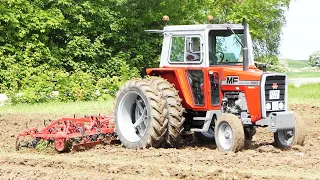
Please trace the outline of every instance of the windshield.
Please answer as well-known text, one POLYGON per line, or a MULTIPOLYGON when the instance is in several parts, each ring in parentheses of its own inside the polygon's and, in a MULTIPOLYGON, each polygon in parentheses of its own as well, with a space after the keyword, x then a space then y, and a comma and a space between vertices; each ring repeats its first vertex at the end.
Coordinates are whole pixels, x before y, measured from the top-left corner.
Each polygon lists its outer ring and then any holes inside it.
MULTIPOLYGON (((228 64, 233 65, 243 65, 243 49, 244 39, 243 30, 234 30, 233 32, 230 30, 211 30, 213 31, 209 31, 209 59, 210 65, 224 65, 228 64)), ((250 60, 248 64, 251 64, 250 60)))

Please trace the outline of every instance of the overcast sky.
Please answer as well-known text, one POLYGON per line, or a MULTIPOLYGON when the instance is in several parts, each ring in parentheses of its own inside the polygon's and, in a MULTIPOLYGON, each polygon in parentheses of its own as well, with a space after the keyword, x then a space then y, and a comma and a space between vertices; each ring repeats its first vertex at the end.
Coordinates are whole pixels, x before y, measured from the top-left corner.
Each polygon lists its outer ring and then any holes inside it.
POLYGON ((286 18, 287 22, 286 27, 283 28, 282 33, 282 40, 280 49, 281 57, 286 58, 300 60, 307 60, 312 53, 316 51, 320 51, 320 0, 292 0, 290 7, 286 14, 286 18))

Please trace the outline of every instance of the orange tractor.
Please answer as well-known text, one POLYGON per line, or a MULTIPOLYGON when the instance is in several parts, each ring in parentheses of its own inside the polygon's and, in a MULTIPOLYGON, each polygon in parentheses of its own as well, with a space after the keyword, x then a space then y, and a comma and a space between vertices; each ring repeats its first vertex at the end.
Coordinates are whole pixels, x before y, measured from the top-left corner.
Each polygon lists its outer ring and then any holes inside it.
MULTIPOLYGON (((125 83, 117 93, 114 116, 94 116, 82 118, 61 118, 51 123, 41 130, 34 128, 27 129, 18 134, 16 141, 16 148, 25 147, 36 147, 43 140, 53 142, 55 149, 60 152, 64 152, 82 147, 88 147, 114 140, 114 133, 125 147, 135 149, 151 147, 174 147, 178 145, 179 138, 182 134, 192 132, 199 138, 208 141, 215 142, 218 148, 223 151, 238 151, 243 148, 246 140, 251 140, 255 133, 257 127, 268 127, 270 131, 274 133, 274 145, 283 149, 288 149, 294 145, 303 145, 305 139, 304 122, 298 114, 288 110, 288 89, 287 78, 285 74, 273 73, 259 70, 254 63, 253 57, 252 42, 245 19, 242 24, 211 24, 197 25, 167 26, 162 30, 148 30, 154 33, 161 33, 164 37, 160 64, 160 68, 147 68, 143 74, 148 76, 142 79, 134 79, 125 83), (32 142, 27 142, 29 138, 33 138, 32 142)), ((168 21, 168 16, 163 19, 168 21)))
MULTIPOLYGON (((148 30, 152 33, 160 33, 164 36, 160 64, 160 68, 150 68, 145 70, 146 78, 130 80, 123 85, 117 94, 114 116, 115 120, 115 131, 118 138, 125 147, 134 149, 165 146, 175 147, 181 135, 186 132, 193 132, 200 138, 205 138, 216 143, 219 150, 226 151, 240 151, 244 146, 245 140, 251 140, 255 133, 257 127, 267 127, 274 135, 274 145, 285 150, 297 144, 303 145, 305 139, 304 122, 298 114, 288 110, 288 82, 285 74, 267 72, 258 69, 254 64, 252 42, 246 21, 241 24, 213 24, 191 25, 165 26, 163 30, 148 30)), ((167 15, 163 20, 168 20, 167 15)))

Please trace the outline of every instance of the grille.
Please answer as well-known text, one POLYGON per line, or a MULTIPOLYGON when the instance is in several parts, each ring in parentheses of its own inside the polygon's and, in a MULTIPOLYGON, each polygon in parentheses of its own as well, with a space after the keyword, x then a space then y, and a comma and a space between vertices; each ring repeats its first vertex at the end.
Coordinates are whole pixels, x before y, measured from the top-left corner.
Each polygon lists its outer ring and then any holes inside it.
POLYGON ((268 101, 284 101, 285 99, 285 93, 286 83, 285 76, 268 76, 267 78, 266 76, 265 89, 265 100, 268 101), (269 94, 270 90, 280 90, 280 98, 278 99, 269 99, 269 94), (276 84, 277 86, 277 88, 272 87, 276 84))

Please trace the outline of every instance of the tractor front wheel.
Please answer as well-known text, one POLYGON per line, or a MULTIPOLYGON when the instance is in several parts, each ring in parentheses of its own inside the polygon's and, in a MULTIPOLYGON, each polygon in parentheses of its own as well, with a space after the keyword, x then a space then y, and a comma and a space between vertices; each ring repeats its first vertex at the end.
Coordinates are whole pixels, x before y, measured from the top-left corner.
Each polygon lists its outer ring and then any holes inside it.
POLYGON ((305 138, 306 136, 305 129, 305 125, 303 120, 299 114, 295 113, 295 129, 291 130, 280 130, 275 133, 274 134, 274 145, 279 148, 284 149, 290 149, 292 146, 297 145, 304 145, 305 138))
POLYGON ((162 99, 161 94, 158 90, 148 83, 140 79, 135 79, 129 81, 123 85, 117 94, 115 108, 115 131, 119 139, 124 146, 128 148, 134 149, 138 149, 152 147, 159 147, 163 140, 165 133, 167 129, 167 121, 165 117, 167 114, 167 110, 165 107, 165 100, 162 99))
POLYGON ((245 138, 243 125, 238 117, 232 114, 224 114, 218 118, 216 123, 215 126, 215 138, 216 144, 219 150, 224 151, 229 151, 236 152, 241 150, 244 146, 244 142, 245 138))

